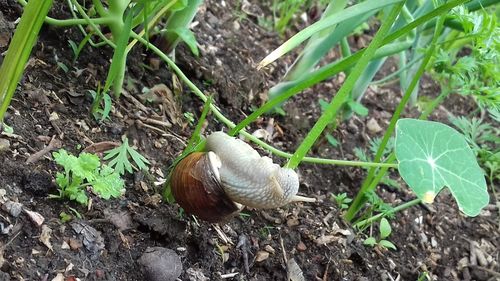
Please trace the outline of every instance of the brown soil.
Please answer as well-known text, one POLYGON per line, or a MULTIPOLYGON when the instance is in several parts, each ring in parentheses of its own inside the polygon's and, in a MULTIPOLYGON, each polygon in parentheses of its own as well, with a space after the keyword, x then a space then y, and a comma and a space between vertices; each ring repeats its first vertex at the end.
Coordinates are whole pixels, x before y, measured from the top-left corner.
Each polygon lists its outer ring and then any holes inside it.
MULTIPOLYGON (((182 114, 188 111, 199 117, 203 104, 188 89, 173 86, 172 73, 162 63, 155 69, 158 58, 139 46, 129 56, 126 88, 130 95, 138 97, 143 89, 163 83, 177 93, 165 120, 173 125, 159 128, 163 133, 141 125, 140 118, 160 114, 160 104, 149 104, 145 113, 124 96, 115 101, 111 121, 99 123, 89 115, 92 98, 87 93, 105 80, 112 51, 108 48, 84 48, 75 64, 67 40, 78 42, 83 38, 78 29, 44 26, 5 120, 17 136, 8 138, 11 147, 0 155, 0 188, 6 191, 5 197, 44 217, 44 227, 38 227, 24 212, 15 217, 8 212, 1 212, 0 280, 52 280, 60 272, 70 281, 70 275, 85 280, 145 280, 138 260, 148 247, 160 246, 175 250, 182 260, 182 280, 221 280, 225 274, 239 272, 232 280, 287 280, 287 268, 283 252, 288 260, 293 258, 304 273, 305 280, 417 280, 420 274, 428 271, 434 280, 495 280, 499 275, 498 259, 500 244, 498 208, 493 207, 475 218, 467 218, 459 212, 450 194, 443 192, 432 206, 417 206, 397 214, 391 221, 393 232, 389 239, 398 247, 396 251, 365 247, 362 242, 367 236, 354 230, 342 220, 342 211, 329 199, 330 195, 345 192, 353 198, 366 173, 363 169, 305 164, 300 166, 301 192, 319 199, 316 204, 292 204, 280 209, 267 211, 244 210, 244 214, 218 226, 199 221, 181 213, 178 206, 160 202, 161 185, 154 184, 168 175, 168 168, 180 153, 194 128, 182 114), (58 168, 48 154, 32 164, 25 164, 28 157, 44 148, 53 136, 61 140, 63 148, 75 154, 93 143, 121 140, 122 134, 126 136, 151 163, 149 171, 126 176, 126 193, 122 198, 106 201, 93 196, 91 209, 68 201, 48 199, 48 195, 57 193, 54 178, 58 168), (476 242, 483 254, 492 259, 489 266, 471 264, 471 247, 476 242), (98 230, 99 239, 88 242, 79 228, 98 230), (72 214, 72 207, 83 217, 64 223, 60 219, 61 212, 72 214), (42 228, 52 229, 49 250, 42 234, 42 228), (271 253, 267 259, 255 261, 264 250, 271 253), (68 66, 68 73, 58 67, 58 62, 68 66), (248 254, 249 272, 245 267, 245 253, 248 254), (246 241, 246 247, 236 247, 239 241, 246 241), (226 240, 217 231, 219 227, 226 240)), ((279 81, 292 57, 288 57, 263 72, 255 70, 255 64, 282 41, 277 35, 258 25, 257 15, 269 11, 255 1, 244 8, 229 2, 207 1, 195 19, 198 24, 194 29, 202 53, 196 59, 182 43, 176 50, 177 64, 202 91, 210 94, 226 116, 237 123, 266 99, 266 90, 279 81)), ((329 158, 355 159, 353 148, 367 146, 368 140, 378 136, 366 129, 367 120, 374 117, 381 127, 386 127, 392 112, 400 97, 400 91, 396 84, 370 90, 363 103, 371 110, 368 117, 355 117, 340 125, 332 134, 342 143, 335 149, 322 139, 314 148, 312 155, 329 158)), ((320 114, 318 98, 328 98, 340 86, 338 78, 306 91, 285 104, 286 116, 265 116, 248 130, 252 132, 273 122, 276 134, 269 143, 286 151, 293 151, 320 114)), ((13 33, 13 24, 23 11, 14 0, 0 0, 0 30, 13 33)), ((458 114, 470 112, 475 106, 470 99, 452 96, 432 118, 446 122, 446 110, 458 114)), ((395 205, 415 198, 403 184, 402 190, 381 186, 378 193, 386 202, 395 205)), ((433 96, 440 89, 427 77, 421 85, 421 94, 433 96)), ((67 13, 65 5, 58 4, 51 11, 51 16, 63 18, 67 13)), ((227 128, 212 117, 204 133, 227 128)), ((0 44, 0 51, 4 52, 8 46, 0 44)), ((390 66, 383 69, 382 74, 391 71, 390 66)), ((412 110, 407 116, 414 116, 418 111, 412 110)))

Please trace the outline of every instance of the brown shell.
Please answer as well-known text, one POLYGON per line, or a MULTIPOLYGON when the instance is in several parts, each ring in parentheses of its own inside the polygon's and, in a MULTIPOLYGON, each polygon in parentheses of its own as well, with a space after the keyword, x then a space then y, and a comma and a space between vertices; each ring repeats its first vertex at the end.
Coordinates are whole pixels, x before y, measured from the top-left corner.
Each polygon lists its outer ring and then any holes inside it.
POLYGON ((207 153, 199 152, 194 152, 183 159, 178 163, 173 172, 171 179, 171 186, 173 195, 177 202, 186 212, 197 216, 201 219, 211 222, 217 222, 222 221, 235 214, 238 208, 234 202, 227 196, 212 170, 207 153))

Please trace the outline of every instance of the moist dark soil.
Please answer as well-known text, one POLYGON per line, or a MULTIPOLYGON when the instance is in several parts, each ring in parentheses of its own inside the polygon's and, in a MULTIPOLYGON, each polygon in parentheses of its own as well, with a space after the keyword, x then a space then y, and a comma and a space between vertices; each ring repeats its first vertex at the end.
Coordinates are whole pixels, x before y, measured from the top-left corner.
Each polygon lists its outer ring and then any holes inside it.
MULTIPOLYGON (((220 224, 210 224, 183 213, 177 205, 163 202, 160 195, 170 166, 186 145, 204 104, 151 52, 139 45, 129 54, 124 96, 114 100, 110 121, 98 122, 89 114, 92 100, 89 90, 94 90, 105 81, 112 51, 109 47, 95 48, 86 45, 75 62, 68 41, 80 42, 83 37, 78 28, 60 28, 44 25, 4 122, 14 128, 14 135, 0 136, 10 144, 0 155, 0 194, 3 200, 18 203, 24 211, 18 214, 4 204, 0 213, 0 280, 131 280, 147 280, 144 264, 137 262, 148 247, 162 247, 171 249, 181 258, 182 272, 178 280, 289 280, 288 274, 292 261, 302 270, 305 280, 416 280, 426 271, 430 280, 500 280, 498 260, 500 244, 498 206, 492 195, 491 205, 474 219, 460 213, 450 194, 444 191, 433 205, 418 205, 397 214, 391 221, 393 232, 389 238, 398 250, 364 246, 363 241, 371 233, 376 236, 378 232, 376 225, 361 234, 341 219, 344 211, 329 199, 332 194, 346 193, 354 198, 367 172, 360 168, 304 164, 298 169, 301 179, 301 194, 316 198, 318 203, 291 204, 279 209, 262 211, 245 209, 242 214, 220 224), (50 152, 27 163, 28 158, 48 146, 51 139, 60 140, 61 147, 75 154, 104 141, 120 142, 125 135, 130 141, 151 163, 148 170, 125 175, 126 192, 120 199, 106 200, 91 195, 92 205, 84 206, 64 200, 49 199, 49 194, 58 194, 54 175, 62 169, 55 164, 50 152), (149 104, 143 96, 143 89, 150 89, 162 84, 174 93, 149 104), (71 221, 61 220, 61 213, 70 214, 71 221), (37 213, 44 222, 36 222, 31 212, 37 213), (191 113, 196 121, 191 123, 184 113, 191 113), (148 123, 151 118, 162 121, 161 125, 148 123)), ((201 51, 197 58, 182 43, 175 51, 177 65, 205 93, 211 95, 223 114, 236 123, 267 100, 267 90, 278 82, 295 56, 288 56, 262 71, 256 71, 255 64, 284 40, 279 35, 258 24, 263 19, 271 19, 269 7, 259 2, 205 1, 192 25, 201 51)), ((369 141, 383 134, 366 128, 371 119, 384 129, 402 95, 397 82, 383 86, 370 88, 363 102, 370 112, 367 117, 354 116, 329 132, 340 142, 338 147, 331 146, 326 139, 321 139, 310 154, 319 157, 355 160, 354 148, 367 149, 369 141)), ((267 141, 277 148, 293 152, 320 114, 319 98, 329 100, 342 83, 343 77, 339 76, 296 96, 284 105, 286 116, 266 115, 247 129, 252 133, 262 128, 271 133, 267 141)), ((14 0, 0 0, 0 51, 5 52, 22 8, 14 0)), ((447 123, 448 111, 458 115, 471 113, 476 107, 471 99, 453 94, 430 118, 447 123)), ((377 192, 386 202, 395 205, 415 198, 394 173, 391 177, 403 185, 399 190, 382 184, 377 192)), ((426 76, 420 86, 420 95, 435 97, 440 88, 426 76)), ((210 115, 203 134, 228 129, 210 115)), ((49 14, 57 18, 69 17, 68 7, 57 2, 49 14)), ((363 47, 372 35, 371 31, 354 39, 354 44, 363 47)), ((396 62, 391 60, 376 77, 382 77, 394 70, 396 62)), ((406 116, 417 116, 418 108, 407 109, 406 116)), ((280 164, 285 160, 274 157, 280 164)))

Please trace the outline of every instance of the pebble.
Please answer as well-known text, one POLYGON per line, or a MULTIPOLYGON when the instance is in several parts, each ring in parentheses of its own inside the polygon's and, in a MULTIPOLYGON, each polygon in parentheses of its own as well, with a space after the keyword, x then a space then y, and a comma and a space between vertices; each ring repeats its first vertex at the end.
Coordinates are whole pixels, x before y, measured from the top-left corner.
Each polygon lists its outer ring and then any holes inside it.
POLYGON ((8 212, 9 212, 10 215, 14 217, 18 217, 22 211, 22 209, 23 205, 21 203, 10 201, 6 201, 2 207, 2 209, 8 212))
POLYGON ((149 247, 139 259, 138 261, 139 265, 141 265, 146 276, 146 280, 155 281, 173 281, 177 279, 182 272, 182 265, 180 257, 172 250, 167 248, 159 247, 149 247))
POLYGON ((255 260, 257 262, 261 262, 265 260, 269 257, 269 252, 265 251, 259 251, 256 253, 255 260))
POLYGON ((0 139, 0 153, 4 152, 5 151, 9 150, 10 146, 10 144, 9 140, 1 138, 0 139))
POLYGON ((296 247, 297 249, 297 250, 301 251, 305 251, 307 248, 307 247, 301 240, 296 247))
POLYGON ((378 123, 374 118, 370 118, 366 125, 368 130, 372 133, 378 133, 382 131, 382 129, 378 123))

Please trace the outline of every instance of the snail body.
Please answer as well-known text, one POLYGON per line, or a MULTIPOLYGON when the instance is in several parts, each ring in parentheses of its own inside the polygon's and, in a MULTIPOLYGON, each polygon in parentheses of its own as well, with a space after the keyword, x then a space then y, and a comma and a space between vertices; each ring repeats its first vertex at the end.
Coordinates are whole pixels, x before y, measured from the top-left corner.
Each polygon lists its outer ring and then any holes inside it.
POLYGON ((220 217, 224 218, 237 211, 239 207, 237 203, 259 209, 277 208, 294 201, 303 201, 314 202, 315 199, 295 195, 299 187, 299 181, 298 176, 294 170, 281 167, 273 162, 269 157, 263 157, 247 143, 221 132, 214 132, 206 138, 206 152, 198 152, 190 154, 177 165, 172 175, 171 184, 173 194, 180 206, 190 213, 197 215, 201 218, 210 221, 218 221, 211 217, 216 213, 220 213, 220 217), (209 215, 211 206, 216 205, 219 199, 221 203, 213 213, 209 215))

